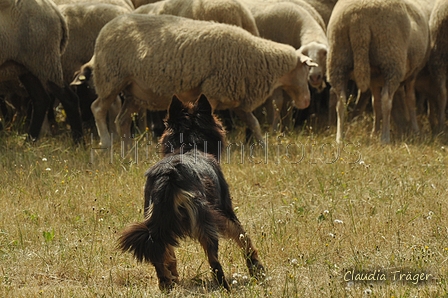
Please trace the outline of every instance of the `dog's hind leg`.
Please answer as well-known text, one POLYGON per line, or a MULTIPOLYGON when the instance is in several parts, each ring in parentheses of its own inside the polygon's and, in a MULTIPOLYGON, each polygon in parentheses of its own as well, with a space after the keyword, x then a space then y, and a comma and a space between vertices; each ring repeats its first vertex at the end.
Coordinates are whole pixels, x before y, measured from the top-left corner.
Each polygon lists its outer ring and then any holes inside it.
POLYGON ((244 251, 244 255, 246 260, 246 264, 249 270, 251 276, 257 277, 257 278, 261 277, 264 272, 264 268, 260 260, 259 261, 258 253, 251 240, 243 228, 240 222, 238 220, 226 219, 225 230, 221 232, 227 237, 234 240, 244 251))
MULTIPOLYGON (((169 252, 170 248, 166 246, 165 250, 161 250, 161 254, 153 255, 151 261, 155 268, 159 282, 159 288, 163 291, 171 289, 174 283, 178 281, 178 277, 174 276, 171 271, 167 266, 167 259, 170 260, 172 259, 169 252)), ((169 264, 172 265, 172 262, 169 264)))
POLYGON ((177 261, 174 250, 174 247, 170 245, 168 245, 166 250, 165 253, 165 264, 166 268, 170 271, 174 281, 177 282, 178 282, 179 275, 177 269, 177 261))
POLYGON ((218 238, 204 236, 199 239, 199 241, 207 255, 209 264, 216 279, 219 285, 222 285, 226 290, 230 291, 230 287, 225 278, 222 267, 218 259, 218 238))

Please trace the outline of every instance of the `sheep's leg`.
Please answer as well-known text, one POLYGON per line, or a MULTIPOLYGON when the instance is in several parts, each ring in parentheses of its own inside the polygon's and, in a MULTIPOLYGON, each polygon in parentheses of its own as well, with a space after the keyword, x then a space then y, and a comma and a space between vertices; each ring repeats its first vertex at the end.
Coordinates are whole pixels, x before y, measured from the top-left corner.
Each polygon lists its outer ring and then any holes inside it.
POLYGON ((0 109, 4 119, 5 119, 5 122, 9 122, 11 119, 7 106, 7 105, 3 96, 0 96, 0 109))
POLYGON ((377 87, 375 87, 371 89, 372 95, 372 100, 374 119, 374 123, 372 131, 372 136, 376 135, 380 132, 382 115, 381 106, 382 108, 381 101, 381 88, 376 86, 377 87))
POLYGON ((361 92, 359 89, 354 111, 353 112, 353 119, 362 115, 365 111, 369 102, 370 101, 372 96, 370 91, 365 92, 361 92))
POLYGON ((347 101, 345 88, 342 88, 341 92, 337 94, 336 113, 337 111, 337 123, 336 142, 338 143, 342 143, 343 139, 343 129, 345 119, 346 101, 346 99, 347 101))
POLYGON ((392 95, 389 91, 389 84, 390 83, 386 82, 381 91, 381 99, 382 121, 382 130, 381 139, 382 143, 386 143, 384 144, 390 143, 390 121, 392 105, 393 93, 392 95))
POLYGON ((117 117, 116 124, 116 128, 120 137, 124 140, 126 150, 128 150, 130 146, 131 140, 131 135, 132 115, 138 112, 140 108, 136 103, 132 95, 126 94, 125 100, 117 117))
POLYGON ((221 265, 218 259, 218 239, 210 235, 202 234, 199 241, 207 255, 209 264, 216 279, 219 285, 222 285, 225 289, 230 290, 229 284, 227 282, 221 265))
POLYGON ((408 132, 408 130, 410 119, 408 108, 406 101, 406 96, 405 91, 403 86, 400 86, 394 94, 392 108, 391 113, 391 117, 396 125, 397 135, 401 138, 404 134, 408 132))
POLYGON ((258 253, 250 238, 247 234, 238 220, 226 219, 225 230, 221 232, 228 238, 233 239, 237 243, 239 247, 243 249, 247 267, 248 267, 250 275, 256 277, 261 277, 264 272, 264 268, 260 260, 259 261, 258 253))
POLYGON ((116 121, 121 109, 122 105, 122 101, 120 97, 121 96, 117 96, 111 105, 108 111, 108 115, 109 123, 108 127, 110 128, 112 134, 113 133, 119 135, 119 131, 117 129, 116 125, 116 121))
POLYGON ((166 115, 166 111, 150 111, 148 110, 146 114, 147 122, 150 127, 153 134, 153 137, 159 138, 163 133, 165 128, 163 121, 166 115))
POLYGON ((329 95, 329 100, 328 119, 328 125, 329 127, 333 126, 336 118, 336 107, 338 99, 337 100, 337 95, 335 92, 334 88, 330 88, 329 95))
POLYGON ((447 83, 446 74, 444 73, 445 74, 440 74, 440 76, 438 79, 439 91, 438 104, 439 108, 438 115, 438 123, 437 132, 439 133, 444 132, 445 126, 445 116, 447 104, 447 83))
POLYGON ((118 94, 111 94, 108 96, 103 98, 99 97, 92 103, 91 108, 92 112, 94 116, 96 125, 100 139, 100 146, 103 148, 107 148, 111 146, 111 139, 107 125, 107 115, 110 107, 116 98, 118 94))
POLYGON ((281 113, 284 102, 283 91, 281 88, 277 88, 272 95, 270 99, 271 99, 270 106, 270 111, 272 115, 268 115, 268 116, 272 116, 267 118, 272 120, 272 131, 274 132, 281 131, 281 117, 280 113, 281 113))
POLYGON ((42 84, 39 79, 30 73, 23 74, 19 78, 22 83, 27 91, 32 100, 33 104, 33 108, 32 113, 30 124, 28 132, 28 138, 32 141, 36 141, 38 137, 47 111, 50 105, 51 100, 48 94, 45 90, 42 84))
POLYGON ((234 110, 237 116, 245 122, 250 130, 252 131, 257 141, 263 143, 264 141, 262 135, 261 129, 259 123, 257 119, 252 113, 253 112, 247 112, 236 108, 234 110))
POLYGON ((412 79, 405 83, 406 100, 405 103, 410 117, 411 123, 412 128, 415 134, 419 134, 419 128, 417 120, 416 110, 416 106, 415 85, 415 79, 412 79))
POLYGON ((62 88, 52 82, 49 82, 48 85, 51 91, 59 100, 62 104, 71 128, 72 137, 75 143, 83 143, 83 139, 82 123, 80 111, 79 100, 78 96, 71 90, 67 84, 62 88))

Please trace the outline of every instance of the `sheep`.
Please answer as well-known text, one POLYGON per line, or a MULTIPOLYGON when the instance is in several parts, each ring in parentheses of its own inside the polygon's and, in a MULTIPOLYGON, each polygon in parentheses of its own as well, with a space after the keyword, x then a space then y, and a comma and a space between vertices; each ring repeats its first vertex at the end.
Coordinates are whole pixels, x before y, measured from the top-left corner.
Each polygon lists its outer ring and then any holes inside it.
POLYGON ((319 13, 323 20, 326 26, 327 26, 332 12, 334 7, 336 4, 338 0, 304 0, 308 3, 319 13))
POLYGON ((92 58, 96 39, 103 26, 116 17, 123 14, 133 11, 125 6, 121 6, 99 2, 93 3, 82 3, 67 4, 59 5, 58 7, 67 22, 68 30, 70 37, 66 49, 61 58, 64 79, 67 84, 71 84, 76 90, 80 98, 80 105, 83 121, 88 121, 93 118, 90 107, 94 99, 96 99, 96 95, 93 88, 89 88, 89 84, 81 84, 85 77, 81 77, 82 80, 76 80, 73 84, 73 80, 80 68, 92 58))
POLYGON ((141 6, 148 4, 154 3, 159 1, 161 0, 132 0, 132 2, 134 6, 135 10, 136 9, 141 6))
POLYGON ((307 11, 321 27, 325 32, 326 28, 326 25, 322 17, 316 9, 310 4, 305 0, 243 0, 244 3, 250 6, 254 5, 258 2, 261 6, 274 4, 275 3, 293 3, 299 6, 307 11))
POLYGON ((431 101, 433 108, 430 109, 430 118, 433 130, 433 133, 440 133, 444 131, 445 125, 445 117, 447 102, 447 92, 448 52, 448 1, 437 0, 430 16, 429 24, 431 36, 431 46, 430 57, 428 63, 428 68, 432 81, 435 86, 434 90, 437 94, 435 100, 431 101))
POLYGON ((0 82, 20 80, 33 102, 33 112, 28 137, 33 141, 37 139, 47 110, 51 101, 49 93, 53 94, 60 100, 64 107, 70 124, 74 141, 78 143, 82 141, 82 128, 78 105, 78 98, 63 81, 61 61, 61 55, 65 49, 68 42, 67 25, 63 17, 53 2, 49 0, 41 0, 37 2, 33 0, 16 1, 12 0, 0 0, 0 17, 2 21, 0 27, 0 44, 2 44, 2 51, 0 51, 0 82))
MULTIPOLYGON (((165 0, 163 1, 148 1, 153 3, 146 5, 141 5, 135 11, 135 13, 150 14, 165 14, 179 16, 197 20, 213 21, 238 26, 246 30, 256 36, 260 36, 258 30, 252 15, 248 9, 239 0, 216 0, 212 1, 204 0, 165 0)), ((130 126, 131 122, 130 114, 134 112, 138 112, 139 107, 136 105, 131 106, 133 102, 127 99, 123 111, 126 111, 126 115, 120 114, 121 123, 118 125, 125 131, 130 126)), ((151 117, 160 112, 148 111, 151 117)), ((158 125, 163 127, 163 123, 159 123, 158 125)))
POLYGON ((298 2, 287 2, 273 3, 248 0, 245 1, 253 15, 261 37, 285 44, 291 45, 305 55, 309 57, 319 65, 311 69, 309 73, 309 82, 312 87, 321 90, 323 83, 323 77, 326 72, 326 58, 328 43, 325 31, 307 8, 297 5, 298 2))
POLYGON ((115 5, 120 6, 124 8, 126 8, 130 10, 134 10, 135 8, 133 2, 130 0, 53 0, 56 4, 58 6, 68 4, 82 4, 95 3, 99 3, 115 5))
POLYGON ((94 56, 92 59, 94 83, 98 97, 91 106, 94 114, 102 148, 110 146, 110 138, 105 121, 107 109, 118 93, 125 89, 150 110, 166 110, 170 101, 166 99, 175 94, 184 101, 194 101, 200 93, 204 93, 210 100, 214 109, 233 109, 248 125, 258 139, 263 140, 258 122, 251 112, 265 101, 275 88, 282 86, 289 94, 298 108, 305 108, 309 105, 310 97, 306 79, 308 74, 308 67, 316 65, 310 59, 290 46, 277 43, 254 36, 245 30, 235 26, 166 15, 150 15, 130 14, 117 17, 103 27, 97 39, 94 56))
MULTIPOLYGON (((235 0, 216 0, 212 1, 196 0, 165 0, 152 4, 144 5, 135 10, 134 13, 147 14, 167 14, 185 17, 192 19, 214 21, 239 26, 257 36, 259 35, 255 22, 249 10, 239 2, 235 0)), ((122 111, 119 115, 117 125, 121 131, 129 133, 131 125, 131 115, 135 113, 141 114, 141 106, 125 92, 122 94, 126 99, 122 111)), ((91 81, 90 72, 87 71, 86 75, 82 76, 83 81, 75 79, 71 85, 91 85, 91 81)), ((163 126, 162 122, 159 126, 163 126)))
POLYGON ((238 0, 215 0, 211 1, 207 0, 165 0, 141 6, 134 11, 134 13, 147 14, 162 14, 179 16, 197 20, 212 21, 238 26, 246 30, 256 36, 260 36, 253 17, 249 10, 238 0))
MULTIPOLYGON (((328 47, 326 32, 310 11, 314 9, 298 5, 300 1, 268 2, 264 2, 249 0, 243 2, 248 6, 254 16, 261 37, 269 39, 278 42, 290 45, 299 50, 303 54, 310 57, 318 66, 310 69, 308 80, 310 87, 317 89, 320 93, 326 85, 324 78, 326 71, 326 58, 328 47)), ((273 97, 274 102, 267 100, 265 105, 268 111, 272 110, 272 104, 281 110, 284 103, 282 92, 277 92, 278 96, 273 97)), ((273 126, 274 130, 277 128, 279 117, 278 113, 274 113, 273 126)))
POLYGON ((414 89, 415 79, 419 70, 423 68, 428 56, 429 38, 428 18, 421 5, 414 0, 339 0, 335 6, 328 25, 327 32, 329 47, 327 62, 327 78, 337 96, 337 126, 336 141, 341 144, 343 137, 343 124, 344 120, 347 83, 351 77, 360 90, 364 92, 370 87, 373 97, 375 115, 374 132, 380 132, 380 119, 382 113, 382 123, 381 142, 390 143, 390 115, 394 93, 399 88, 400 84, 404 84, 406 91, 406 104, 408 105, 413 129, 416 133, 419 130, 415 113, 415 94, 414 89))

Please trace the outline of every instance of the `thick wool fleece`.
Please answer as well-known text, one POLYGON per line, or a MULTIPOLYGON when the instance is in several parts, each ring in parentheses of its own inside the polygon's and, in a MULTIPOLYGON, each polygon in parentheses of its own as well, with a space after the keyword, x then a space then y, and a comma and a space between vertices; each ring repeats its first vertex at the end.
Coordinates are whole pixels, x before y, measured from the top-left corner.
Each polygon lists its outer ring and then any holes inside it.
POLYGON ((119 92, 130 82, 126 79, 131 77, 138 78, 140 84, 149 87, 150 91, 161 96, 171 97, 173 93, 178 94, 199 88, 201 92, 217 101, 225 108, 239 105, 242 110, 251 111, 262 103, 273 91, 277 80, 295 68, 298 63, 298 57, 294 47, 277 43, 254 36, 245 30, 235 26, 194 20, 166 15, 156 16, 131 14, 118 17, 110 22, 101 31, 96 42, 94 61, 94 82, 99 99, 119 92))
POLYGON ((353 78, 360 89, 365 92, 370 87, 371 72, 381 74, 385 81, 390 81, 392 86, 396 86, 417 70, 421 68, 427 56, 428 42, 429 35, 426 14, 411 0, 340 0, 335 6, 328 25, 327 33, 330 46, 327 62, 327 77, 330 83, 339 87, 348 81, 350 72, 353 71, 353 78))
POLYGON ((32 73, 44 83, 51 81, 61 86, 63 85, 63 78, 60 58, 66 47, 68 40, 68 34, 66 21, 55 5, 51 0, 23 0, 19 1, 9 0, 0 0, 0 20, 2 20, 0 27, 0 43, 2 48, 0 52, 0 77, 2 77, 2 72, 1 68, 7 61, 13 61, 24 66, 24 68, 32 73))
POLYGON ((135 10, 135 13, 148 14, 162 14, 179 16, 197 20, 211 21, 233 25, 243 28, 254 35, 259 36, 258 30, 253 17, 247 7, 238 0, 192 0, 188 1, 182 0, 166 0, 142 6, 135 10))
POLYGON ((123 14, 132 12, 130 9, 116 5, 100 3, 77 3, 73 4, 66 4, 58 6, 60 10, 67 22, 70 38, 66 49, 61 58, 65 82, 69 83, 72 81, 74 73, 81 68, 82 65, 86 63, 93 57, 95 42, 98 35, 103 26, 116 17, 123 14))

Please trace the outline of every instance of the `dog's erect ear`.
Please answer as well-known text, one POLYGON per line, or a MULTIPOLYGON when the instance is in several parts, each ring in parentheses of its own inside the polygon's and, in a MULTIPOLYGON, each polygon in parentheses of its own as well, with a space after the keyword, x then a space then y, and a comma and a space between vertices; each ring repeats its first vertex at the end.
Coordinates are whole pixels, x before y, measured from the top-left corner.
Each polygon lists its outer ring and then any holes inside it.
POLYGON ((202 113, 206 115, 211 115, 212 113, 212 108, 207 98, 204 94, 201 94, 196 104, 198 112, 202 113))
POLYGON ((184 106, 182 102, 180 101, 176 95, 174 95, 172 99, 171 103, 168 110, 168 118, 180 118, 183 114, 184 106))

